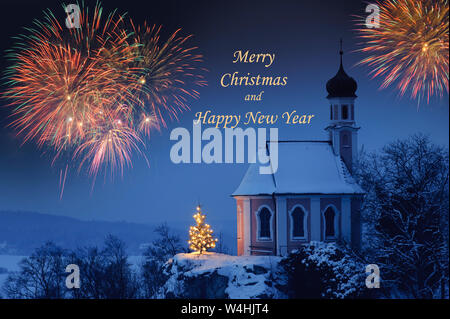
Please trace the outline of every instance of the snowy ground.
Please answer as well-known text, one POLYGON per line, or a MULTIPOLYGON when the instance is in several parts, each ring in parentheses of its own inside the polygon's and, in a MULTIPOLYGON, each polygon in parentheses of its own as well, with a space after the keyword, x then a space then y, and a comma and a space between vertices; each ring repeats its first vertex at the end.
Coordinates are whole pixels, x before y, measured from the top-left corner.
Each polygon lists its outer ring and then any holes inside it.
POLYGON ((281 257, 271 256, 232 256, 224 254, 207 252, 202 254, 194 253, 184 253, 178 254, 172 259, 181 265, 184 263, 195 263, 195 268, 191 271, 201 273, 213 269, 220 268, 223 275, 227 275, 226 271, 231 271, 234 266, 241 265, 241 266, 248 265, 255 265, 262 266, 265 268, 270 268, 275 266, 280 261, 281 257))

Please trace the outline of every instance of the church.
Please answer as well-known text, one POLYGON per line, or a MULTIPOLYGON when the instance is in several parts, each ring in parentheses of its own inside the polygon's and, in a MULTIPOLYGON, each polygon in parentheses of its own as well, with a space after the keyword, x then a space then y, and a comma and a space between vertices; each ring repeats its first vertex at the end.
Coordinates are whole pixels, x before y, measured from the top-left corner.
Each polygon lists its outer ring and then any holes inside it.
POLYGON ((312 241, 332 242, 337 241, 344 242, 355 249, 359 249, 361 238, 361 223, 360 210, 364 191, 351 176, 358 149, 357 138, 358 129, 355 120, 355 106, 357 82, 344 71, 342 60, 342 47, 340 53, 340 66, 337 74, 326 83, 330 112, 329 124, 325 129, 328 134, 328 140, 318 141, 278 141, 278 170, 272 174, 259 174, 257 164, 251 164, 236 191, 232 195, 237 201, 237 255, 285 255, 305 243, 312 241))

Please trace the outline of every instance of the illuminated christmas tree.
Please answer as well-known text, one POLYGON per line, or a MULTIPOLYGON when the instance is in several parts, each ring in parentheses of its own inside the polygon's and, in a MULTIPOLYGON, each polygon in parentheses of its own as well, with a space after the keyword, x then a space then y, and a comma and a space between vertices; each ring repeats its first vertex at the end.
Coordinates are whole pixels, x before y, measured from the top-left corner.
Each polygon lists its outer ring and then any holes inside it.
POLYGON ((195 226, 191 226, 189 231, 190 239, 188 242, 190 246, 190 249, 201 254, 211 248, 214 248, 216 245, 217 239, 212 236, 213 232, 209 225, 204 222, 206 216, 201 212, 201 207, 197 205, 197 212, 193 216, 196 221, 197 225, 195 226))

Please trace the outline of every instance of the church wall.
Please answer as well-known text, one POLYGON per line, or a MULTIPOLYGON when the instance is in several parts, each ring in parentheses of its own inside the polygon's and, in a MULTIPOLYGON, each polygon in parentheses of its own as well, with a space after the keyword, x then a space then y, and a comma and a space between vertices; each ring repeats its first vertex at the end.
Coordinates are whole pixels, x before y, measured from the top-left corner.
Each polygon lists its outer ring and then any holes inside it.
POLYGON ((349 171, 351 172, 352 170, 352 133, 348 131, 344 130, 340 131, 339 135, 340 145, 340 154, 349 171))
MULTIPOLYGON (((244 255, 249 254, 256 255, 277 255, 277 225, 276 210, 274 200, 269 197, 262 198, 248 197, 236 198, 237 210, 237 255, 244 255), (272 212, 271 236, 271 240, 258 240, 257 235, 257 218, 256 213, 263 206, 267 206, 272 212), (245 208, 249 211, 250 225, 246 225, 244 213, 245 208), (247 231, 248 242, 245 241, 246 231, 247 231), (245 205, 247 201, 247 209, 245 205)), ((312 202, 310 197, 295 197, 286 199, 286 208, 283 212, 286 217, 286 232, 287 253, 312 240, 312 219, 315 213, 320 215, 320 241, 324 240, 325 227, 324 223, 323 214, 328 205, 333 205, 337 211, 337 234, 339 239, 343 237, 342 212, 342 197, 323 197, 317 196, 317 211, 312 213, 312 202), (297 205, 301 205, 305 209, 307 214, 306 223, 306 238, 294 240, 292 236, 290 211, 297 205)), ((362 197, 354 197, 350 199, 351 219, 351 243, 353 248, 360 249, 361 243, 361 221, 360 210, 362 201, 362 197)))
POLYGON ((244 225, 243 206, 243 200, 241 199, 237 199, 237 254, 240 256, 244 254, 244 225))
POLYGON ((250 207, 251 215, 251 249, 256 250, 269 251, 267 252, 262 252, 252 251, 252 255, 265 255, 269 254, 276 255, 275 237, 276 239, 276 225, 275 206, 272 198, 263 198, 261 199, 251 199, 251 209, 250 207), (262 205, 269 207, 272 213, 272 217, 271 240, 258 241, 257 236, 257 226, 256 213, 262 205))
POLYGON ((310 198, 287 198, 287 211, 285 212, 287 215, 287 234, 288 252, 300 247, 303 243, 311 241, 311 202, 310 198), (297 205, 301 205, 305 209, 307 214, 306 225, 306 240, 292 240, 292 234, 291 223, 292 223, 290 214, 291 210, 297 205))

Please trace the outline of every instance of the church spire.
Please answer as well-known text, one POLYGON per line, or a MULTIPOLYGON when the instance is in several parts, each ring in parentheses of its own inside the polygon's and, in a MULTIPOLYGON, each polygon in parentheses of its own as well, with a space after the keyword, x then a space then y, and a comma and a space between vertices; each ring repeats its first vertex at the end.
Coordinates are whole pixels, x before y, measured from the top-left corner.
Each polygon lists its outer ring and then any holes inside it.
POLYGON ((357 89, 357 83, 352 77, 348 76, 343 67, 343 56, 342 41, 342 37, 340 40, 340 52, 339 50, 340 58, 340 66, 338 71, 336 75, 331 79, 327 82, 326 87, 328 94, 327 98, 342 97, 356 97, 355 93, 357 89))

